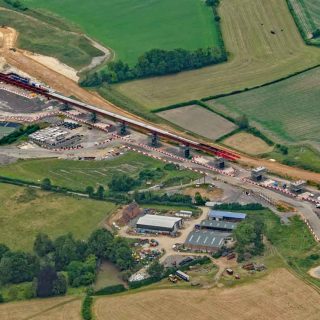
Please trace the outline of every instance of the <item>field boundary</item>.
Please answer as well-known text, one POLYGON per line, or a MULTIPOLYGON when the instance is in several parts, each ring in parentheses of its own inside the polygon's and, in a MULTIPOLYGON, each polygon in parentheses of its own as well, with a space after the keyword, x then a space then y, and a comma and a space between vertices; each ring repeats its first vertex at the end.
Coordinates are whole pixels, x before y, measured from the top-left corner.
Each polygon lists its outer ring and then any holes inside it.
POLYGON ((155 114, 160 112, 174 109, 190 105, 191 104, 196 104, 200 106, 204 107, 213 112, 214 112, 228 120, 234 122, 232 118, 217 111, 210 109, 204 102, 221 98, 235 95, 250 91, 268 86, 274 84, 284 81, 291 78, 320 67, 320 64, 318 64, 303 70, 292 73, 284 77, 259 85, 252 87, 234 91, 227 93, 210 96, 205 97, 198 100, 190 100, 166 106, 163 106, 149 111, 155 114))
POLYGON ((303 70, 292 73, 284 77, 279 78, 275 80, 265 83, 261 85, 254 86, 249 88, 245 88, 241 90, 238 90, 223 94, 220 94, 212 96, 205 97, 200 99, 200 101, 204 101, 203 102, 216 99, 230 96, 257 89, 271 85, 291 78, 295 76, 299 75, 317 68, 320 67, 320 64, 318 64, 303 70))

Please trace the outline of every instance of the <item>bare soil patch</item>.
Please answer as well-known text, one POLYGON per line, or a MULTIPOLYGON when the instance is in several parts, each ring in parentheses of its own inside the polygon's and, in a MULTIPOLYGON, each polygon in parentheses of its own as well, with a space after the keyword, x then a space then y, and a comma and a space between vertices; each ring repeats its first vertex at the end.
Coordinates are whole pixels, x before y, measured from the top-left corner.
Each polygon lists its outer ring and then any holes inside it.
POLYGON ((279 269, 265 277, 249 284, 227 289, 193 290, 170 290, 170 289, 140 292, 140 293, 110 297, 98 298, 94 306, 94 312, 98 320, 110 319, 117 320, 123 319, 142 320, 150 319, 157 320, 167 319, 184 320, 192 319, 211 320, 248 320, 271 320, 298 320, 302 319, 315 320, 319 318, 320 310, 320 295, 313 289, 284 269, 279 269))
POLYGON ((268 144, 261 139, 250 134, 243 132, 241 132, 229 137, 223 141, 224 144, 235 149, 240 150, 244 152, 252 155, 256 155, 265 153, 273 151, 273 147, 268 145, 268 144))
POLYGON ((67 65, 62 63, 57 59, 53 57, 46 56, 38 54, 30 53, 32 52, 25 51, 24 54, 34 60, 57 72, 72 80, 76 82, 79 80, 79 76, 77 75, 77 71, 71 67, 67 65))
POLYGON ((199 192, 201 196, 207 198, 211 200, 215 200, 217 201, 222 199, 223 194, 223 190, 218 188, 211 188, 213 189, 208 188, 204 188, 200 187, 202 188, 187 188, 183 190, 183 194, 192 196, 193 198, 197 192, 199 192))
POLYGON ((188 131, 196 133, 204 137, 215 140, 224 135, 236 129, 237 127, 236 125, 222 117, 202 107, 195 105, 194 105, 168 110, 158 113, 159 116, 187 130, 188 131))

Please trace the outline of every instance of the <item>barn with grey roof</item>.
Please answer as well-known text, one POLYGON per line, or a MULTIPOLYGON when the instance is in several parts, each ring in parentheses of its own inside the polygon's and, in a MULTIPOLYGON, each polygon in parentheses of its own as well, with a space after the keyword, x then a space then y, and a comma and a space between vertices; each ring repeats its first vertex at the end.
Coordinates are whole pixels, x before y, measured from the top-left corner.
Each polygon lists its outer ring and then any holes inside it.
POLYGON ((195 251, 210 252, 214 252, 218 250, 225 244, 225 240, 229 235, 230 234, 219 232, 215 232, 207 230, 199 230, 197 231, 192 231, 188 236, 184 244, 185 247, 190 250, 195 251))
POLYGON ((178 230, 182 226, 183 222, 182 218, 166 216, 146 214, 146 215, 139 218, 136 224, 137 231, 145 233, 162 233, 175 234, 178 230))

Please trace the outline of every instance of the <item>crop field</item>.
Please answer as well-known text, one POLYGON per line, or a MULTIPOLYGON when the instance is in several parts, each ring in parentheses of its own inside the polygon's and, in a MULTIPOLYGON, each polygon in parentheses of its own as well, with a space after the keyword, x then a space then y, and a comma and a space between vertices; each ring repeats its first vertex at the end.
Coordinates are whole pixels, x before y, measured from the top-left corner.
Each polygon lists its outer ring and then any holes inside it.
POLYGON ((312 33, 318 29, 320 29, 320 5, 318 0, 288 0, 291 7, 293 11, 294 17, 300 28, 303 32, 305 37, 311 41, 311 43, 320 44, 320 37, 313 38, 312 33))
POLYGON ((32 189, 3 184, 0 184, 0 201, 1 205, 0 214, 1 228, 0 239, 0 243, 4 243, 13 249, 31 250, 35 236, 39 231, 44 232, 53 237, 72 232, 77 239, 86 239, 92 231, 99 226, 103 219, 113 212, 116 208, 114 204, 107 202, 101 202, 88 199, 80 199, 73 197, 39 191, 32 189))
POLYGON ((193 132, 209 139, 215 140, 236 129, 237 127, 235 124, 218 115, 217 114, 197 105, 189 105, 191 106, 182 107, 164 111, 158 113, 159 116, 175 124, 184 129, 188 132, 193 132))
MULTIPOLYGON (((163 168, 165 164, 159 160, 155 160, 139 154, 133 153, 128 153, 112 160, 98 161, 80 161, 66 160, 46 159, 22 161, 17 162, 11 165, 0 167, 0 175, 30 181, 34 181, 38 182, 45 178, 50 178, 54 185, 70 188, 74 190, 85 190, 87 186, 95 186, 102 185, 106 187, 115 173, 124 173, 136 178, 141 170, 148 169, 163 168)), ((190 179, 197 179, 199 175, 191 171, 181 170, 176 170, 172 171, 166 171, 160 182, 166 184, 176 178, 178 183, 183 182, 190 182, 190 179)))
POLYGON ((57 297, 59 298, 39 299, 31 300, 19 302, 14 302, 10 303, 0 304, 0 320, 23 320, 27 319, 42 320, 60 320, 64 319, 73 320, 81 320, 80 312, 81 308, 81 299, 72 297, 57 297))
POLYGON ((142 111, 147 112, 152 109, 181 102, 252 87, 283 77, 295 72, 300 71, 320 63, 320 48, 306 46, 291 16, 285 0, 229 0, 222 1, 219 10, 223 37, 226 49, 231 54, 227 63, 196 70, 180 73, 180 74, 134 81, 115 85, 113 89, 135 101, 140 105, 142 111))
POLYGON ((320 67, 277 83, 264 87, 235 95, 221 98, 211 102, 214 108, 228 115, 233 116, 243 114, 247 115, 249 119, 279 139, 289 142, 306 142, 310 141, 320 146, 319 102, 320 98, 320 67))
POLYGON ((241 132, 226 138, 223 142, 225 145, 241 151, 251 155, 257 155, 270 152, 273 150, 273 147, 268 145, 268 144, 261 139, 248 133, 244 132, 241 132))
POLYGON ((135 63, 140 55, 153 48, 168 49, 182 48, 193 50, 200 48, 212 47, 219 45, 218 38, 218 33, 211 9, 200 0, 152 0, 102 0, 88 1, 64 0, 62 5, 61 0, 23 0, 27 6, 49 10, 79 25, 85 33, 99 41, 106 46, 111 48, 115 51, 116 57, 131 64, 135 63))
POLYGON ((19 48, 45 55, 54 57, 66 64, 76 69, 80 69, 90 63, 93 57, 101 55, 103 53, 92 46, 88 40, 82 35, 66 31, 32 17, 18 13, 14 11, 2 10, 0 7, 0 17, 1 25, 6 25, 16 29, 19 33, 18 43, 17 45, 19 48))
POLYGON ((284 269, 279 269, 265 277, 249 284, 226 289, 197 290, 183 290, 179 289, 173 290, 156 290, 110 297, 98 298, 94 306, 94 312, 98 320, 111 319, 115 320, 130 319, 134 320, 155 319, 181 320, 188 319, 215 320, 222 319, 226 320, 269 319, 279 320, 286 319, 302 319, 315 320, 319 318, 320 308, 320 296, 316 291, 284 269))

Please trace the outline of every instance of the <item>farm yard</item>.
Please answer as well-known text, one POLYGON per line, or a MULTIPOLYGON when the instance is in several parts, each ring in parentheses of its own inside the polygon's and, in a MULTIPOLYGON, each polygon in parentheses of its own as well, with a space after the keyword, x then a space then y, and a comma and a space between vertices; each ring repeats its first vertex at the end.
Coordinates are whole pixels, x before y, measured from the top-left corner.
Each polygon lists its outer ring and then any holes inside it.
POLYGON ((251 155, 257 155, 270 152, 273 150, 273 147, 268 145, 268 144, 261 139, 250 134, 245 132, 241 132, 226 138, 223 142, 225 145, 241 151, 251 155))
POLYGON ((238 286, 233 288, 205 290, 183 290, 179 289, 173 290, 155 290, 111 297, 98 298, 94 306, 94 313, 98 320, 112 319, 116 320, 129 319, 137 320, 148 319, 175 319, 179 320, 190 319, 222 319, 226 320, 269 319, 303 319, 314 320, 318 319, 320 311, 320 296, 316 291, 284 269, 279 269, 265 277, 244 286, 238 286))
POLYGON ((316 68, 299 75, 277 83, 257 89, 206 102, 215 109, 227 115, 234 117, 238 115, 245 114, 252 122, 260 127, 279 140, 298 143, 303 142, 311 142, 320 146, 319 106, 320 94, 319 86, 320 84, 320 68, 316 68))
POLYGON ((114 51, 116 59, 120 59, 130 64, 134 64, 140 55, 153 48, 166 49, 173 49, 180 48, 192 50, 200 48, 219 46, 219 35, 212 11, 200 0, 183 0, 183 6, 181 1, 163 0, 150 1, 146 0, 104 0, 88 1, 64 0, 62 6, 59 0, 23 0, 27 6, 37 9, 41 8, 54 13, 80 26, 83 31, 114 51))
POLYGON ((188 132, 192 132, 207 138, 210 139, 215 140, 219 138, 236 129, 237 127, 235 124, 216 114, 200 106, 196 105, 189 105, 191 106, 182 107, 164 111, 157 113, 160 117, 165 119, 182 128, 188 132))
POLYGON ((116 85, 112 87, 119 95, 126 96, 137 103, 140 111, 147 112, 154 109, 179 102, 192 100, 214 95, 252 87, 283 77, 295 72, 300 71, 320 63, 319 48, 306 46, 295 24, 289 11, 285 0, 230 0, 221 2, 218 10, 221 17, 221 24, 223 37, 227 51, 230 52, 229 62, 216 66, 207 67, 202 69, 185 72, 179 74, 128 82, 116 85))
POLYGON ((0 216, 1 225, 0 242, 7 245, 12 249, 19 250, 32 250, 32 245, 35 237, 38 232, 44 232, 53 237, 56 237, 71 231, 77 239, 86 239, 91 232, 98 227, 105 218, 115 210, 116 206, 108 202, 101 202, 88 199, 79 199, 74 197, 45 192, 32 189, 3 184, 0 184, 0 201, 1 205, 0 216))
POLYGON ((288 4, 291 9, 296 22, 303 34, 302 34, 307 40, 311 44, 320 45, 320 35, 314 37, 314 33, 316 30, 320 30, 320 6, 318 0, 288 0, 288 4))
MULTIPOLYGON (((79 161, 69 160, 43 159, 20 161, 10 165, 0 167, 0 176, 20 179, 32 182, 39 182, 45 178, 50 178, 53 185, 70 188, 70 189, 84 191, 88 185, 95 187, 102 184, 106 189, 113 175, 117 173, 128 174, 136 179, 142 170, 147 169, 163 168, 165 164, 159 160, 155 160, 145 156, 131 152, 111 160, 99 161, 79 161)), ((186 183, 199 178, 199 174, 191 171, 181 170, 176 170, 170 171, 164 170, 163 175, 157 181, 165 184, 170 183, 170 181, 186 183)))
POLYGON ((73 297, 58 297, 60 298, 40 299, 36 299, 31 301, 15 302, 3 304, 0 304, 0 316, 1 320, 22 320, 26 319, 43 320, 58 320, 62 319, 75 320, 81 320, 80 312, 81 308, 81 299, 73 297))

